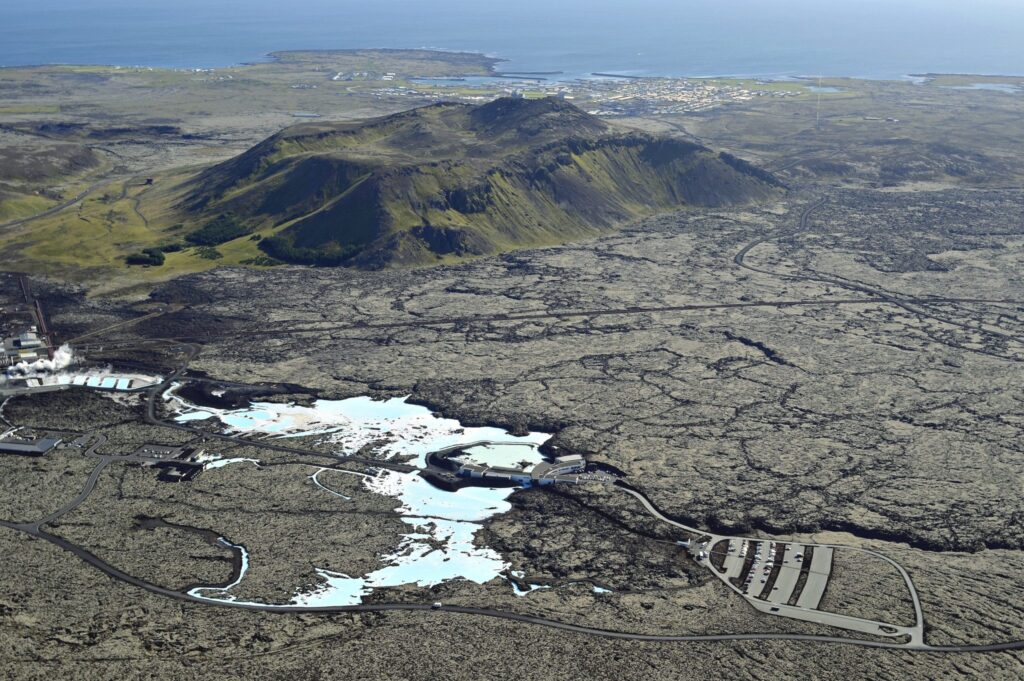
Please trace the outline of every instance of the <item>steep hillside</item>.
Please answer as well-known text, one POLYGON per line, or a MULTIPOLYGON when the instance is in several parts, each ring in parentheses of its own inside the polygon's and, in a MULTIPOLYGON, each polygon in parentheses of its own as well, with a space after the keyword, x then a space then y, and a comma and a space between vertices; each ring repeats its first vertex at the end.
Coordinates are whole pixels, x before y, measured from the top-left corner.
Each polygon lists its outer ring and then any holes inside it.
POLYGON ((213 245, 256 232, 264 236, 261 249, 280 260, 316 264, 372 267, 435 262, 441 256, 477 255, 574 240, 598 234, 633 218, 686 205, 715 206, 765 199, 781 189, 773 176, 733 157, 688 142, 621 131, 557 98, 537 100, 502 99, 477 107, 458 104, 440 104, 357 124, 314 123, 286 129, 237 157, 201 173, 189 185, 180 205, 199 227, 186 237, 191 243, 213 245))

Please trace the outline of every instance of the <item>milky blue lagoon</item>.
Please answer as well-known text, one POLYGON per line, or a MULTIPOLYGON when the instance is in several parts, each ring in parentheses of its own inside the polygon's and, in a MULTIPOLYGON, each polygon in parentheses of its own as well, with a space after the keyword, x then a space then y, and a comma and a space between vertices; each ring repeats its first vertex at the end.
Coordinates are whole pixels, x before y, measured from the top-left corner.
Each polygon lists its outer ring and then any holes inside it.
MULTIPOLYGON (((380 470, 374 475, 348 472, 362 478, 365 492, 393 497, 402 502, 398 512, 408 528, 393 551, 380 557, 381 567, 361 576, 319 568, 315 570, 321 581, 316 589, 294 594, 292 604, 320 607, 357 604, 375 588, 412 584, 429 587, 460 578, 482 584, 502 576, 509 566, 494 549, 476 544, 475 536, 481 527, 480 522, 511 509, 508 499, 515 488, 467 487, 450 492, 436 488, 415 472, 380 470)), ((339 400, 317 400, 311 405, 256 403, 246 408, 228 410, 197 407, 176 396, 174 386, 163 395, 181 423, 218 420, 227 432, 280 439, 315 436, 323 443, 336 446, 339 454, 351 454, 372 443, 385 457, 413 458, 411 462, 422 469, 428 453, 460 444, 484 443, 469 447, 470 457, 491 463, 540 462, 543 458, 537 449, 552 436, 543 432, 517 436, 493 427, 463 427, 458 421, 435 416, 428 408, 408 403, 405 399, 374 400, 366 396, 339 400)), ((232 590, 241 582, 241 577, 228 587, 198 587, 192 594, 207 599, 235 600, 232 590)), ((215 453, 206 464, 207 475, 217 475, 216 470, 234 464, 260 465, 256 459, 218 458, 215 453)), ((342 504, 352 499, 331 489, 317 478, 322 469, 308 475, 315 488, 339 498, 342 504)), ((249 555, 243 552, 243 575, 249 564, 249 555)))

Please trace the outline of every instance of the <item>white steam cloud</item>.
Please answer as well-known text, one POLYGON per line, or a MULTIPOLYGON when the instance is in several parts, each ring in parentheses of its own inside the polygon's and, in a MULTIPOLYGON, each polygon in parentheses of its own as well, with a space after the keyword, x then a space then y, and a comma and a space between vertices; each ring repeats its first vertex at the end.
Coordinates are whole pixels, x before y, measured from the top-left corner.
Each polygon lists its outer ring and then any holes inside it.
POLYGON ((6 374, 8 378, 24 378, 50 374, 62 371, 76 363, 76 357, 72 348, 68 345, 62 345, 55 351, 52 359, 46 358, 37 360, 31 363, 23 361, 8 368, 6 374))

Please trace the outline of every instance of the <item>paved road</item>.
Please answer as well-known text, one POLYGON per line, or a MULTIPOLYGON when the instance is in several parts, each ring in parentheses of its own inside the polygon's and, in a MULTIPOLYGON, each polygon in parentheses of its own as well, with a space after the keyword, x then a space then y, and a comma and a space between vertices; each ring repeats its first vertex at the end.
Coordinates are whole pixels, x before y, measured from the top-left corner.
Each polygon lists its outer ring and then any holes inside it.
MULTIPOLYGON (((838 637, 769 633, 698 635, 656 635, 625 632, 575 625, 545 618, 487 608, 459 606, 444 606, 436 611, 431 605, 402 603, 325 607, 261 605, 204 599, 156 585, 122 571, 83 548, 61 537, 42 530, 35 530, 0 520, 0 526, 19 531, 49 542, 73 554, 112 578, 161 596, 211 607, 231 608, 282 614, 409 611, 436 613, 453 613, 491 617, 606 638, 656 642, 696 642, 763 641, 776 640, 839 644, 883 649, 912 650, 902 644, 838 637)), ((1024 640, 992 644, 955 646, 926 646, 917 650, 921 652, 975 652, 1017 650, 1024 649, 1024 640)))
MULTIPOLYGON (((460 606, 445 606, 437 610, 426 604, 392 603, 328 607, 253 604, 205 599, 156 585, 122 571, 80 546, 42 529, 42 525, 57 519, 81 505, 94 489, 101 473, 114 457, 101 456, 100 461, 78 496, 56 512, 35 523, 16 523, 0 520, 0 526, 39 538, 73 554, 110 577, 161 596, 211 607, 235 608, 273 613, 306 613, 424 611, 432 613, 455 613, 498 618, 578 633, 618 639, 658 642, 694 642, 761 641, 779 640, 837 644, 928 653, 988 652, 1024 649, 1024 640, 978 645, 932 646, 916 642, 911 645, 840 637, 767 633, 700 635, 658 635, 630 633, 577 625, 495 609, 460 606)), ((146 420, 155 425, 193 432, 202 436, 233 441, 238 444, 261 447, 309 456, 326 457, 339 461, 338 457, 229 436, 219 436, 200 429, 156 419, 156 398, 184 374, 188 366, 201 349, 190 344, 186 359, 164 382, 150 390, 147 401, 146 420)), ((623 490, 640 500, 644 507, 656 518, 693 534, 711 536, 706 532, 677 522, 665 516, 641 493, 621 484, 623 490)), ((920 603, 909 575, 894 561, 880 554, 874 554, 891 563, 900 571, 912 593, 919 626, 924 626, 920 603)), ((630 309, 623 311, 599 311, 595 314, 614 314, 696 308, 694 305, 654 310, 630 309)), ((343 460, 362 462, 382 467, 386 462, 351 457, 343 460)), ((525 317, 508 315, 500 318, 508 320, 525 317)), ((568 316, 564 313, 552 313, 543 316, 568 316)), ((95 443, 89 450, 92 454, 100 443, 95 443)), ((756 244, 743 250, 744 255, 756 244)), ((154 342, 167 342, 157 338, 154 342)), ((735 304, 740 307, 750 304, 735 304)))
MULTIPOLYGON (((899 563, 881 553, 863 548, 829 544, 807 544, 806 545, 863 552, 888 563, 900 573, 911 596, 915 612, 915 627, 899 629, 910 629, 911 642, 905 646, 919 649, 929 648, 923 642, 924 620, 922 608, 917 590, 909 574, 899 563)), ((766 541, 762 538, 718 535, 691 527, 668 518, 642 493, 620 482, 616 486, 639 500, 646 510, 661 521, 679 528, 691 534, 710 537, 709 541, 713 546, 718 540, 741 539, 756 541, 766 541)), ((743 597, 743 592, 731 584, 721 574, 715 573, 728 587, 743 597)), ((886 624, 882 622, 873 622, 877 625, 886 624)))
MULTIPOLYGON (((975 652, 1017 650, 1024 649, 1024 641, 1016 641, 978 645, 948 646, 929 646, 922 644, 911 647, 903 644, 839 637, 766 633, 703 635, 659 635, 624 632, 576 625, 549 619, 493 609, 462 606, 445 606, 436 610, 431 605, 403 603, 364 604, 348 606, 320 607, 242 603, 201 598, 154 584, 118 569, 81 546, 42 529, 42 525, 59 518, 83 503, 95 488, 101 472, 115 457, 101 456, 100 461, 78 496, 56 512, 35 523, 16 523, 0 520, 0 526, 44 540, 74 555, 114 579, 161 596, 210 607, 232 608, 282 614, 315 613, 412 611, 434 613, 452 613, 491 617, 606 638, 656 642, 710 642, 779 640, 837 644, 874 648, 924 652, 975 652)), ((147 409, 147 419, 164 426, 177 428, 180 424, 168 424, 155 419, 155 398, 183 374, 189 363, 199 353, 199 347, 192 346, 184 363, 159 386, 151 389, 147 409)), ((621 484, 622 489, 639 499, 646 509, 657 518, 693 534, 710 534, 667 518, 641 493, 621 484)), ((102 442, 97 441, 87 450, 91 455, 102 442)), ((891 560, 897 567, 909 582, 909 576, 891 560)), ((920 618, 920 607, 913 591, 917 610, 920 618)), ((257 444, 242 439, 243 444, 257 444)))
MULTIPOLYGON (((417 328, 445 325, 456 325, 486 322, 511 322, 549 319, 591 318, 595 317, 750 308, 824 307, 902 302, 910 304, 970 303, 1024 305, 1024 301, 953 297, 921 297, 899 298, 881 292, 873 293, 864 290, 869 295, 861 298, 767 301, 753 301, 732 303, 613 308, 585 310, 541 311, 533 313, 486 315, 468 317, 454 317, 428 318, 377 324, 367 323, 260 329, 215 334, 218 339, 227 336, 281 336, 354 330, 417 328)), ((827 282, 850 287, 839 282, 827 282)))
MULTIPOLYGON (((988 304, 1024 306, 1024 301, 999 299, 952 297, 921 297, 899 298, 886 294, 852 298, 805 300, 757 301, 714 304, 697 304, 581 310, 541 311, 531 313, 484 315, 468 317, 448 317, 426 318, 384 323, 353 323, 329 325, 264 328, 229 331, 219 330, 207 336, 197 336, 140 340, 100 341, 76 345, 83 349, 94 347, 134 346, 155 342, 173 343, 206 342, 237 338, 278 337, 346 331, 384 330, 410 328, 423 328, 480 323, 532 321, 547 319, 594 318, 605 316, 626 316, 663 313, 678 313, 749 308, 833 307, 838 306, 885 304, 909 305, 960 304, 988 304)), ((107 330, 99 330, 88 335, 93 337, 107 330)), ((764 271, 756 270, 776 276, 787 276, 764 271)), ((847 286, 841 282, 828 281, 833 284, 847 286)))
POLYGON ((826 202, 826 198, 818 198, 804 208, 799 217, 798 224, 795 228, 778 233, 769 234, 755 240, 744 246, 734 257, 735 264, 751 271, 774 276, 779 276, 777 273, 747 265, 744 260, 751 250, 764 243, 788 236, 794 235, 807 230, 810 218, 814 212, 824 206, 826 202))
MULTIPOLYGON (((964 299, 940 297, 907 297, 896 295, 880 289, 836 276, 817 274, 793 274, 776 272, 752 266, 746 263, 745 259, 752 249, 764 243, 807 231, 812 214, 826 204, 826 199, 820 198, 809 204, 802 210, 797 226, 792 229, 758 238, 743 247, 734 257, 734 262, 742 268, 758 273, 789 280, 821 283, 836 286, 846 290, 861 293, 876 300, 897 306, 917 316, 934 320, 972 332, 979 332, 1005 339, 1024 343, 1024 337, 991 326, 973 325, 934 311, 920 308, 930 305, 949 303, 986 303, 1019 305, 1020 302, 962 298, 964 299)), ((957 345, 960 349, 1006 358, 993 352, 957 345)))
POLYGON ((95 455, 96 449, 107 442, 108 438, 103 435, 97 435, 88 449, 83 453, 87 456, 96 456, 100 461, 91 473, 79 494, 59 509, 37 521, 26 523, 16 523, 18 527, 38 532, 42 526, 53 522, 78 508, 93 492, 102 472, 111 462, 114 457, 95 455))
POLYGON ((35 215, 29 216, 5 223, 0 224, 0 230, 17 227, 42 218, 55 214, 80 202, 90 194, 102 187, 111 183, 112 179, 108 179, 96 183, 90 186, 74 197, 35 215))
POLYGON ((167 314, 179 311, 185 307, 179 304, 169 304, 156 311, 137 317, 116 323, 100 329, 88 332, 64 342, 68 344, 77 344, 88 338, 102 335, 110 331, 133 325, 167 314))
POLYGON ((44 525, 52 523, 78 508, 89 496, 95 488, 100 476, 103 471, 111 462, 111 458, 107 456, 102 456, 87 480, 85 485, 80 493, 73 499, 64 506, 40 520, 31 524, 31 527, 40 528, 44 525))
POLYGON ((711 537, 712 533, 695 528, 678 522, 667 517, 642 493, 628 485, 620 481, 615 486, 638 499, 647 511, 661 521, 679 528, 693 535, 706 536, 711 537))

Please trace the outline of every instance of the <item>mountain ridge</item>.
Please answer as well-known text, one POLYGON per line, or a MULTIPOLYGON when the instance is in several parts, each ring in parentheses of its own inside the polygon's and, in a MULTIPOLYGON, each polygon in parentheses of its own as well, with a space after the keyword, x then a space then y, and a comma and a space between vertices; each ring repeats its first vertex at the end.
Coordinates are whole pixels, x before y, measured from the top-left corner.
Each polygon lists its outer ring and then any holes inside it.
POLYGON ((200 172, 187 186, 179 207, 203 225, 186 238, 193 243, 213 244, 257 232, 262 235, 261 250, 278 259, 298 263, 368 267, 427 264, 448 257, 476 256, 593 237, 632 219, 685 206, 720 206, 767 199, 784 188, 771 174, 739 159, 684 140, 618 129, 561 99, 501 99, 479 106, 443 102, 385 117, 350 123, 306 123, 283 130, 236 157, 200 172))

